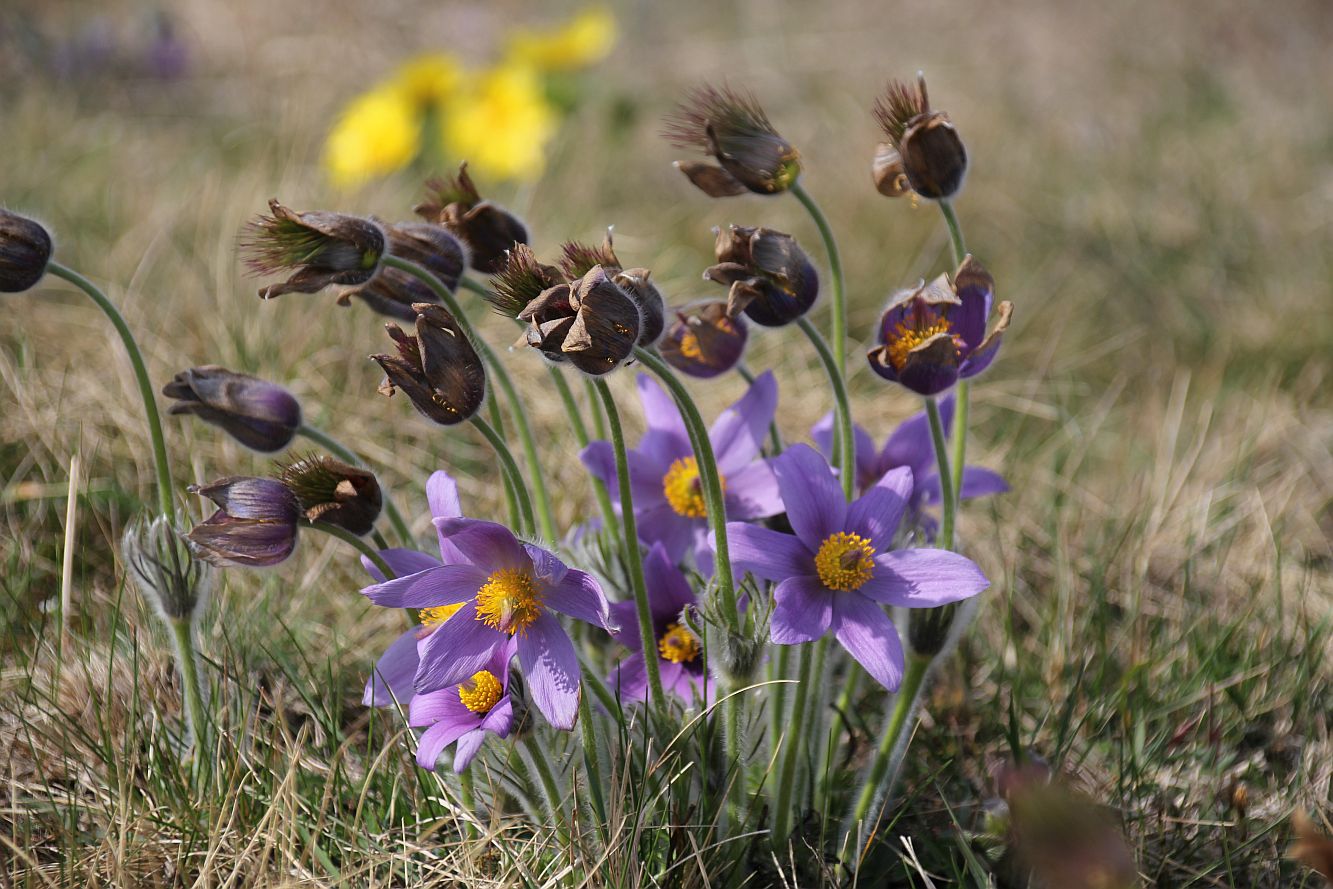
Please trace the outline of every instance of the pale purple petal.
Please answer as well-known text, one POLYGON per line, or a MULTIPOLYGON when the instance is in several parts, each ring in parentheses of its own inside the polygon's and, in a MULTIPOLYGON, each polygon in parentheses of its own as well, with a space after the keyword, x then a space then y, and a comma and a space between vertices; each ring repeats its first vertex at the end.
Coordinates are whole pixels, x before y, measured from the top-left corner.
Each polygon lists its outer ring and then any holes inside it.
POLYGON ((712 444, 719 472, 728 477, 750 463, 759 453, 777 408, 778 394, 777 382, 771 371, 764 371, 754 382, 740 400, 720 414, 709 431, 709 439, 712 444))
POLYGON ((468 601, 462 608, 430 634, 419 649, 421 660, 414 683, 418 692, 425 693, 455 684, 484 668, 491 658, 496 647, 507 643, 508 637, 477 619, 475 602, 468 601))
POLYGON ((847 505, 840 486, 826 460, 808 445, 798 444, 789 448, 771 462, 776 475, 789 520, 797 536, 812 550, 817 549, 825 538, 844 529, 847 505))
POLYGON ((416 760, 421 767, 433 771, 442 751, 473 727, 467 723, 439 722, 427 729, 420 738, 416 760))
POLYGON ((435 471, 429 478, 426 485, 426 494, 432 518, 455 518, 463 515, 456 481, 445 471, 435 471))
POLYGON ((742 523, 728 523, 726 527, 730 556, 734 572, 739 575, 748 571, 761 580, 780 582, 795 576, 809 575, 814 572, 813 555, 794 535, 778 532, 761 526, 742 523))
POLYGON ((619 695, 620 701, 631 702, 646 700, 648 685, 643 652, 635 652, 620 661, 608 677, 608 684, 613 695, 619 695))
POLYGON ((414 727, 425 727, 441 722, 477 722, 476 716, 462 703, 459 693, 459 687, 455 685, 425 694, 416 695, 409 704, 408 724, 414 727))
POLYGON ((925 548, 918 548, 882 553, 875 558, 874 576, 858 591, 863 595, 887 604, 905 607, 934 607, 965 599, 977 594, 989 586, 989 582, 976 564, 964 556, 945 550, 925 548))
POLYGON ((534 544, 523 544, 523 548, 531 564, 532 576, 536 579, 544 582, 548 585, 561 584, 570 568, 551 551, 534 544))
MULTIPOLYGON (((853 424, 854 452, 858 487, 864 487, 874 482, 882 474, 873 439, 865 429, 857 424, 853 424)), ((829 411, 811 430, 811 436, 821 454, 831 463, 835 457, 833 450, 835 418, 834 411, 829 411)))
POLYGON ((641 373, 636 379, 639 397, 644 413, 647 429, 639 445, 639 452, 661 466, 662 475, 674 460, 692 454, 688 432, 676 404, 669 394, 653 378, 641 373))
POLYGON ((656 543, 644 557, 643 566, 650 612, 655 620, 676 620, 685 607, 695 604, 696 596, 685 577, 667 555, 665 548, 656 543))
POLYGON ((501 737, 507 737, 512 730, 513 718, 513 708, 511 698, 507 695, 500 699, 482 721, 482 726, 485 730, 493 733, 501 737))
MULTIPOLYGON (((398 578, 402 578, 441 565, 440 560, 415 550, 399 548, 381 549, 378 554, 398 578)), ((378 583, 383 583, 386 579, 377 566, 366 556, 361 556, 361 564, 378 583)))
POLYGON ((453 765, 453 770, 457 773, 462 773, 467 767, 480 749, 485 739, 486 732, 478 728, 465 734, 458 739, 453 765))
POLYGON ((609 604, 598 581, 591 575, 579 570, 569 569, 559 583, 546 588, 542 594, 545 604, 555 610, 598 627, 609 630, 615 625, 610 622, 609 604))
POLYGON ((555 617, 548 613, 542 613, 528 628, 527 633, 519 637, 518 656, 532 701, 554 728, 565 730, 572 729, 578 710, 580 671, 577 656, 570 639, 555 617))
MULTIPOLYGON (((634 452, 627 452, 627 462, 631 483, 631 491, 636 507, 641 508, 651 502, 663 500, 663 478, 666 473, 666 467, 659 469, 652 460, 634 452)), ((619 503, 620 491, 613 446, 609 441, 594 441, 580 452, 580 460, 592 475, 606 484, 613 503, 619 503)))
POLYGON ((638 650, 642 645, 637 619, 637 612, 635 603, 632 599, 610 604, 610 622, 618 628, 612 634, 617 642, 632 650, 638 650))
POLYGON ((363 696, 363 706, 384 707, 407 704, 414 694, 413 682, 418 665, 417 645, 419 628, 414 627, 405 632, 387 648, 375 665, 366 685, 363 696))
MULTIPOLYGON (((921 476, 935 465, 935 457, 927 413, 923 411, 913 415, 898 426, 887 441, 881 455, 881 460, 886 469, 898 466, 909 466, 915 475, 921 476)), ((954 396, 950 394, 938 402, 944 434, 948 438, 951 429, 955 403, 954 396)))
POLYGON ((438 565, 416 573, 363 588, 361 592, 378 605, 397 608, 425 608, 459 603, 472 598, 488 578, 487 572, 475 566, 466 565, 438 565))
POLYGON ((674 662, 658 657, 659 673, 659 677, 664 689, 670 689, 677 683, 683 671, 683 665, 679 663, 674 662))
POLYGON ((728 518, 744 520, 769 517, 785 511, 776 476, 769 461, 756 460, 725 478, 724 502, 728 518))
POLYGON ((501 569, 530 570, 532 560, 510 530, 501 524, 477 519, 457 517, 433 520, 441 535, 472 563, 490 572, 501 569))
POLYGON ((640 511, 636 510, 637 532, 640 539, 649 544, 660 543, 673 561, 680 562, 696 543, 696 530, 704 520, 691 519, 680 515, 668 504, 664 502, 659 505, 640 511))
POLYGON ((894 535, 906 509, 913 490, 913 471, 905 466, 888 471, 878 482, 849 506, 845 529, 870 540, 877 551, 885 550, 892 545, 894 535))
POLYGON ((782 582, 774 589, 775 606, 770 619, 770 634, 773 642, 779 644, 793 644, 807 642, 821 637, 829 630, 832 620, 834 593, 827 589, 817 577, 790 577, 782 582))
POLYGON ((1011 489, 1002 476, 990 470, 980 467, 964 467, 961 489, 961 498, 968 499, 982 497, 1005 492, 1011 489))
POLYGON ((895 691, 901 684, 904 666, 904 653, 896 628, 880 605, 853 591, 837 594, 834 604, 833 626, 837 639, 868 673, 889 691, 895 691))

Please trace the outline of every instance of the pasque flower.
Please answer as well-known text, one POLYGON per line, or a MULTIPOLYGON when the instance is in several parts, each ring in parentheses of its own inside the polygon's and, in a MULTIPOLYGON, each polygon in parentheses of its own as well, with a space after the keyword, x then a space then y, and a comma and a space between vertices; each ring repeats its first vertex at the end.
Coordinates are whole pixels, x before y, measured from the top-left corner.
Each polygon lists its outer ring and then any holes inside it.
POLYGON ((580 278, 545 289, 519 311, 516 318, 529 324, 522 340, 554 362, 568 361, 585 373, 595 376, 603 375, 618 367, 629 358, 640 338, 642 314, 635 300, 617 284, 602 266, 596 265, 580 278))
POLYGON ((817 297, 819 288, 817 272, 808 257, 790 235, 762 227, 754 228, 731 225, 726 230, 714 229, 716 264, 704 271, 704 278, 729 287, 727 313, 729 317, 737 317, 742 311, 758 324, 773 327, 791 323, 808 311, 817 297))
POLYGON ((616 666, 608 681, 613 692, 617 692, 627 701, 647 700, 648 688, 645 658, 650 646, 659 663, 659 672, 664 689, 676 695, 688 704, 711 703, 715 685, 703 668, 703 651, 701 643, 686 623, 685 612, 697 604, 696 596, 685 577, 672 561, 662 544, 653 545, 644 559, 643 568, 655 638, 645 643, 641 636, 633 600, 611 604, 611 616, 621 627, 613 636, 632 652, 616 666))
POLYGON ((412 306, 416 313, 415 335, 410 336, 395 324, 389 323, 384 326, 397 347, 398 355, 379 354, 370 356, 384 371, 387 377, 378 391, 390 397, 399 389, 403 390, 417 411, 430 420, 441 425, 454 425, 474 416, 485 398, 485 370, 480 358, 456 319, 443 307, 429 303, 417 303, 412 306))
POLYGON ((703 86, 692 91, 667 120, 664 135, 676 147, 697 149, 712 156, 720 166, 697 162, 677 162, 676 166, 701 190, 713 198, 746 193, 774 194, 786 191, 796 182, 801 170, 800 153, 776 131, 753 95, 723 87, 703 86))
POLYGON ((736 367, 743 356, 748 336, 748 332, 743 317, 728 317, 726 302, 713 300, 698 302, 675 311, 675 321, 667 326, 658 348, 662 356, 674 369, 698 378, 713 378, 736 367))
POLYGON ((528 229, 517 217, 495 204, 483 200, 467 171, 467 164, 463 162, 456 177, 427 181, 428 198, 413 209, 428 222, 441 224, 467 245, 471 267, 483 273, 494 273, 505 264, 507 252, 516 244, 528 243, 528 229))
POLYGON ((931 109, 924 78, 919 75, 916 85, 891 80, 885 93, 875 103, 874 114, 887 140, 877 147, 871 171, 878 190, 886 196, 895 197, 912 192, 928 199, 938 200, 950 198, 960 189, 967 169, 967 155, 963 143, 946 112, 931 109))
POLYGON ((516 642, 510 639, 496 648, 485 666, 457 684, 413 697, 408 707, 408 721, 411 726, 425 729, 418 743, 417 762, 421 767, 434 771, 441 754, 448 745, 457 743, 453 763, 454 772, 462 773, 479 751, 487 733, 508 738, 514 723, 513 703, 509 695, 510 664, 516 651, 516 642))
MULTIPOLYGON (((450 291, 455 290, 467 265, 466 251, 460 241, 443 226, 424 222, 382 223, 387 239, 388 254, 415 263, 433 274, 450 291)), ((378 275, 365 284, 342 291, 337 300, 342 305, 348 305, 352 296, 360 298, 377 313, 407 321, 415 320, 417 313, 412 306, 417 303, 437 303, 438 299, 430 287, 414 275, 393 267, 384 267, 378 275)))
POLYGON ((301 507, 295 495, 284 483, 273 479, 249 477, 230 477, 199 487, 191 487, 190 491, 211 499, 219 508, 212 516, 192 529, 186 537, 203 559, 214 564, 248 567, 266 567, 278 564, 290 556, 296 545, 299 523, 302 517, 301 507))
POLYGON ((614 283, 629 297, 640 311, 640 329, 637 345, 647 347, 656 343, 662 335, 665 324, 665 301, 655 284, 650 280, 651 272, 646 268, 624 268, 614 250, 611 232, 608 228, 602 245, 596 247, 575 242, 567 242, 562 248, 561 269, 569 280, 580 279, 598 265, 602 267, 614 283))
POLYGON ((283 466, 278 479, 295 494, 308 521, 320 521, 340 527, 358 536, 369 534, 382 508, 382 492, 375 476, 371 472, 324 455, 311 454, 283 466))
POLYGON ((378 605, 399 608, 440 608, 461 604, 461 608, 421 642, 413 689, 420 694, 447 688, 477 673, 489 663, 496 649, 517 638, 517 653, 532 701, 555 728, 570 729, 576 718, 579 696, 579 663, 573 644, 553 612, 559 612, 608 630, 614 628, 603 591, 593 576, 566 566, 554 554, 534 545, 520 542, 509 529, 496 523, 466 518, 436 518, 434 522, 440 534, 462 556, 459 563, 436 566, 367 587, 362 592, 378 605))
MULTIPOLYGON (((673 400, 651 377, 640 375, 637 381, 647 429, 637 448, 627 453, 638 531, 645 543, 661 543, 671 561, 679 561, 692 550, 700 570, 711 571, 712 558, 708 540, 708 520, 699 469, 684 422, 673 400)), ((726 515, 738 519, 756 519, 771 516, 783 511, 776 480, 768 462, 760 457, 761 447, 777 408, 777 383, 770 371, 760 375, 742 398, 720 415, 708 433, 724 488, 726 515)), ((611 443, 597 440, 579 454, 589 471, 608 485, 614 501, 619 499, 614 453, 611 443)))
POLYGON ((895 627, 882 608, 887 605, 915 608, 940 606, 973 596, 989 585, 976 564, 953 552, 925 548, 891 550, 895 532, 908 506, 913 484, 911 469, 893 469, 854 502, 848 504, 828 462, 807 444, 791 446, 772 462, 793 535, 746 523, 727 523, 733 568, 777 584, 770 624, 771 640, 778 644, 797 644, 818 639, 831 629, 844 648, 880 683, 892 691, 901 683, 904 667, 903 648, 895 627))
POLYGON ((250 375, 233 372, 216 365, 191 368, 178 374, 161 390, 165 396, 177 400, 168 410, 173 415, 191 414, 222 429, 245 446, 263 452, 280 451, 290 444, 302 422, 301 408, 296 398, 285 388, 250 375))
POLYGON ((32 288, 44 275, 53 250, 51 238, 45 228, 35 221, 0 208, 0 292, 22 292, 32 288))
POLYGON ((259 290, 261 298, 268 299, 290 292, 313 293, 331 285, 360 285, 369 281, 379 273, 387 244, 384 231, 379 224, 366 218, 335 212, 295 212, 274 199, 269 202, 271 216, 258 216, 248 224, 242 236, 241 249, 251 270, 258 275, 291 272, 286 281, 259 290))
POLYGON ((997 309, 998 320, 990 332, 986 332, 994 295, 994 279, 970 254, 961 264, 951 282, 946 274, 929 283, 894 295, 879 322, 878 345, 866 354, 872 369, 881 376, 924 396, 933 396, 951 387, 957 380, 978 375, 990 365, 998 351, 1013 310, 1009 302, 1000 302, 997 309))

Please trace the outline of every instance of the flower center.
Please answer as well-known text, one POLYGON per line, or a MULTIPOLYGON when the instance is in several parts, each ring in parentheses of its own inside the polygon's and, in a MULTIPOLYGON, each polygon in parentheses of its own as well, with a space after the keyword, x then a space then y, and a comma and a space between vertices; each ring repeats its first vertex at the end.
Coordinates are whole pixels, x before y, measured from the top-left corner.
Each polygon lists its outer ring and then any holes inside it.
POLYGON ((681 337, 678 348, 681 354, 686 357, 693 360, 702 360, 702 351, 698 337, 693 331, 686 331, 681 337))
MULTIPOLYGON (((668 503, 678 515, 691 518, 704 518, 707 514, 706 504, 702 491, 702 485, 696 458, 691 456, 674 460, 663 479, 663 490, 668 503)), ((725 491, 725 479, 719 478, 725 491)))
MULTIPOLYGON (((950 334, 952 329, 948 320, 941 317, 924 328, 913 328, 904 323, 898 323, 888 344, 888 361, 895 370, 902 370, 912 350, 933 337, 942 334, 950 334)), ((958 340, 955 335, 955 345, 958 340)))
POLYGON ((847 591, 860 589, 873 575, 875 549, 869 540, 854 533, 838 532, 825 539, 815 557, 815 566, 821 582, 830 590, 847 591))
POLYGON ((478 591, 476 597, 477 619, 491 627, 512 635, 525 635, 527 629, 542 612, 543 603, 528 573, 515 569, 501 569, 492 573, 485 584, 478 591))
POLYGON ((459 684, 459 699, 470 711, 479 715, 485 715, 496 705, 503 693, 502 682, 491 672, 483 670, 472 675, 470 679, 459 684))
POLYGON ((673 663, 686 663, 694 661, 700 655, 700 646, 692 633, 682 625, 674 623, 669 625, 658 641, 658 650, 662 658, 673 663))
POLYGON ((421 625, 421 634, 425 635, 435 630, 462 608, 462 603, 432 607, 421 609, 418 614, 421 625))

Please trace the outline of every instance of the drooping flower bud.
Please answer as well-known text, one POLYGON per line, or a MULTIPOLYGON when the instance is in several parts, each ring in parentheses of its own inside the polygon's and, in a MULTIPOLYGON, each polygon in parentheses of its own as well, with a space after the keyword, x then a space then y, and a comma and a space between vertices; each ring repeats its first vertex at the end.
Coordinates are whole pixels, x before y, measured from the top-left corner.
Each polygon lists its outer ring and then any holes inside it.
POLYGON ((676 311, 676 320, 668 326, 659 347, 662 356, 670 365, 684 373, 701 378, 713 378, 738 366, 745 349, 748 333, 743 317, 728 317, 726 303, 722 301, 703 301, 676 311))
POLYGON ((347 464, 327 456, 313 454, 283 466, 278 479, 295 494, 308 521, 320 521, 335 525, 362 537, 372 530, 382 508, 382 493, 374 474, 367 470, 347 464))
POLYGON ((419 303, 413 306, 416 311, 415 335, 409 336, 394 323, 384 325, 398 349, 398 355, 381 354, 370 356, 385 370, 386 378, 379 391, 391 397, 398 388, 405 392, 416 409, 429 420, 444 425, 454 425, 470 418, 480 408, 485 396, 485 372, 482 362, 458 323, 448 311, 438 305, 419 303))
POLYGON ((818 295, 818 275, 809 258, 790 235, 762 227, 754 228, 731 225, 726 230, 714 229, 716 264, 704 272, 705 279, 729 286, 727 314, 733 318, 743 312, 760 325, 774 327, 791 323, 808 311, 818 295))
MULTIPOLYGON (((467 264, 466 250, 459 240, 442 225, 422 222, 405 222, 395 224, 381 223, 387 236, 388 254, 414 263, 431 272, 451 291, 455 291, 467 264)), ((416 303, 438 303, 439 299, 429 286, 415 276, 396 268, 386 267, 367 284, 345 290, 337 297, 340 304, 347 305, 352 297, 361 298, 374 312, 407 321, 413 321, 418 313, 411 307, 416 303)))
POLYGON ((801 174, 800 152, 777 133, 753 95, 723 87, 703 86, 692 91, 667 120, 664 136, 677 147, 699 149, 715 158, 720 167, 696 162, 677 162, 677 167, 701 190, 713 198, 746 193, 775 194, 788 190, 801 174))
POLYGON ((665 326, 665 301, 657 287, 650 280, 651 270, 644 268, 624 269, 614 251, 611 230, 607 230, 602 246, 594 247, 575 242, 567 242, 562 249, 561 268, 570 280, 580 278, 599 265, 611 276, 611 280, 636 304, 640 311, 640 333, 637 345, 647 347, 655 344, 661 336, 665 326))
POLYGON ((274 479, 246 477, 229 477, 201 487, 192 485, 190 491, 211 499, 219 508, 212 516, 192 529, 187 537, 202 558, 216 565, 233 565, 245 567, 266 567, 278 564, 290 556, 296 545, 301 509, 296 497, 286 485, 274 479))
POLYGON ((294 212, 274 199, 269 202, 271 216, 259 216, 248 224, 242 236, 241 249, 251 270, 258 275, 292 272, 286 281, 259 290, 261 298, 268 299, 290 292, 313 293, 331 285, 359 285, 367 283, 379 273, 386 246, 385 233, 379 224, 365 218, 334 212, 294 212))
POLYGON ((164 618, 175 621, 191 619, 206 603, 215 579, 214 567, 197 558, 179 531, 167 517, 159 516, 152 519, 139 518, 128 526, 122 538, 122 554, 129 576, 140 593, 164 618))
POLYGON ((599 264, 573 282, 549 288, 528 304, 518 317, 530 324, 523 340, 553 360, 567 360, 580 370, 591 375, 600 376, 616 368, 631 355, 641 331, 640 310, 633 298, 613 282, 605 270, 599 264))
POLYGON ((428 198, 413 209, 429 222, 441 224, 465 243, 469 249, 472 268, 484 273, 495 273, 505 264, 507 252, 516 244, 528 243, 528 229, 517 217, 497 205, 482 199, 467 171, 467 164, 463 162, 457 175, 446 180, 435 179, 427 182, 428 198))
POLYGON ((49 233, 38 222, 0 208, 0 292, 18 293, 31 289, 44 275, 52 254, 53 247, 49 233))
POLYGON ((303 422, 299 402, 283 387, 246 374, 232 372, 219 366, 211 365, 192 368, 178 374, 162 390, 163 394, 178 401, 169 408, 172 415, 193 414, 206 422, 220 427, 244 446, 263 452, 284 450, 290 443, 303 422))
POLYGON ((911 191, 927 199, 940 200, 952 197, 962 186, 968 163, 965 147, 947 113, 930 109, 924 76, 919 75, 915 86, 898 81, 891 81, 884 95, 875 102, 874 113, 888 141, 877 148, 872 170, 877 189, 887 196, 897 196, 911 191))
POLYGON ((567 278, 562 269, 540 262, 527 244, 515 244, 507 253, 503 265, 496 270, 487 300, 498 313, 508 318, 519 318, 524 311, 547 290, 565 284, 567 278))

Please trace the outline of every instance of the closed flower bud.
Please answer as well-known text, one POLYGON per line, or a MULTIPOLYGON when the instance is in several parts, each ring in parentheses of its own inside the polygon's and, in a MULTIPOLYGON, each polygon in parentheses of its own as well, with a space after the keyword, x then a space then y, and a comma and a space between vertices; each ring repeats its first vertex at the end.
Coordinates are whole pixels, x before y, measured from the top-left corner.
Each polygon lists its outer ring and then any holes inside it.
POLYGON ((662 357, 673 367, 689 375, 701 378, 715 377, 736 367, 744 353, 748 332, 743 317, 728 317, 726 303, 721 301, 704 301, 676 311, 676 319, 667 328, 659 346, 662 357))
POLYGON ((127 528, 122 539, 122 554, 127 570, 127 574, 141 594, 165 619, 178 621, 191 619, 206 603, 215 579, 215 571, 210 565, 198 559, 170 520, 163 515, 150 520, 139 518, 127 528))
POLYGON ((661 336, 665 326, 665 301, 656 286, 650 280, 651 270, 644 268, 624 269, 614 251, 611 231, 608 229, 602 246, 593 247, 576 242, 567 242, 562 249, 561 269, 570 280, 580 278, 599 265, 610 275, 613 282, 625 292, 640 310, 640 333, 637 345, 645 347, 654 345, 661 336))
POLYGON ((471 268, 484 273, 494 273, 505 265, 507 252, 516 244, 526 244, 528 240, 527 228, 517 217, 500 207, 482 199, 467 171, 467 163, 462 163, 457 176, 446 180, 427 181, 428 198, 414 209, 427 221, 441 224, 465 243, 469 249, 471 268))
POLYGON ((296 497, 290 489, 280 481, 265 478, 231 477, 200 487, 192 487, 190 491, 211 499, 219 508, 212 516, 192 529, 187 538, 202 558, 216 565, 233 565, 245 567, 266 567, 279 564, 291 555, 295 547, 302 512, 296 497))
POLYGON ((719 162, 717 167, 697 162, 678 162, 677 167, 699 188, 711 197, 731 196, 745 193, 774 194, 786 191, 794 184, 801 172, 800 152, 776 132, 757 100, 751 94, 706 85, 693 91, 667 121, 666 138, 678 147, 699 149, 719 162))
POLYGON ((443 425, 454 425, 474 416, 485 398, 485 372, 481 360, 454 317, 441 306, 419 302, 413 307, 417 312, 414 335, 409 336, 395 324, 386 324, 386 330, 397 346, 398 355, 382 354, 371 356, 385 371, 386 379, 379 390, 390 397, 399 389, 406 393, 415 408, 426 418, 443 425))
POLYGON ((180 373, 162 389, 164 395, 178 401, 169 408, 172 415, 192 414, 207 422, 220 427, 244 446, 263 452, 272 452, 285 449, 290 443, 303 422, 299 402, 286 389, 250 375, 232 372, 218 366, 201 366, 180 373))
POLYGON ((729 286, 727 315, 734 318, 743 312, 759 325, 774 327, 791 323, 808 311, 818 295, 818 276, 813 264, 791 236, 771 229, 732 226, 725 230, 715 229, 717 264, 704 271, 705 279, 729 286))
MULTIPOLYGON (((422 222, 406 222, 394 224, 381 223, 387 237, 388 254, 414 263, 431 272, 450 291, 455 291, 467 264, 466 250, 459 240, 442 225, 422 222)), ((413 321, 418 313, 411 307, 416 303, 435 303, 439 301, 433 290, 416 276, 393 267, 386 267, 366 284, 345 290, 337 297, 340 304, 347 305, 352 297, 361 298, 374 312, 407 321, 413 321)))
POLYGON ((284 282, 266 287, 259 291, 261 298, 271 298, 290 292, 313 293, 332 285, 363 285, 380 273, 382 259, 387 247, 385 234, 380 225, 368 219, 335 212, 298 213, 282 205, 276 199, 270 201, 271 216, 261 216, 249 223, 242 237, 241 249, 251 270, 258 275, 292 272, 284 282))
POLYGON ((550 288, 531 301, 518 317, 530 324, 523 341, 557 361, 567 360, 584 373, 597 376, 607 373, 622 364, 632 353, 641 333, 641 312, 634 299, 617 285, 602 266, 597 265, 576 281, 550 288))
POLYGON ((31 289, 43 277, 52 254, 53 247, 49 233, 38 223, 25 217, 0 209, 0 292, 18 293, 31 289))
POLYGON ((380 487, 373 473, 326 456, 312 454, 283 467, 278 479, 294 493, 307 520, 333 524, 359 536, 370 533, 382 509, 382 495, 380 487))
POLYGON ((541 263, 527 244, 515 244, 506 255, 503 265, 496 270, 487 299, 495 310, 506 317, 517 319, 535 301, 551 288, 563 285, 570 277, 562 269, 541 263))
POLYGON ((876 101, 874 113, 887 139, 877 150, 872 170, 878 191, 887 196, 897 196, 911 191, 927 199, 940 200, 952 197, 961 188, 967 168, 967 153, 961 140, 947 113, 930 109, 925 80, 919 75, 916 87, 897 81, 890 82, 885 94, 876 101))

